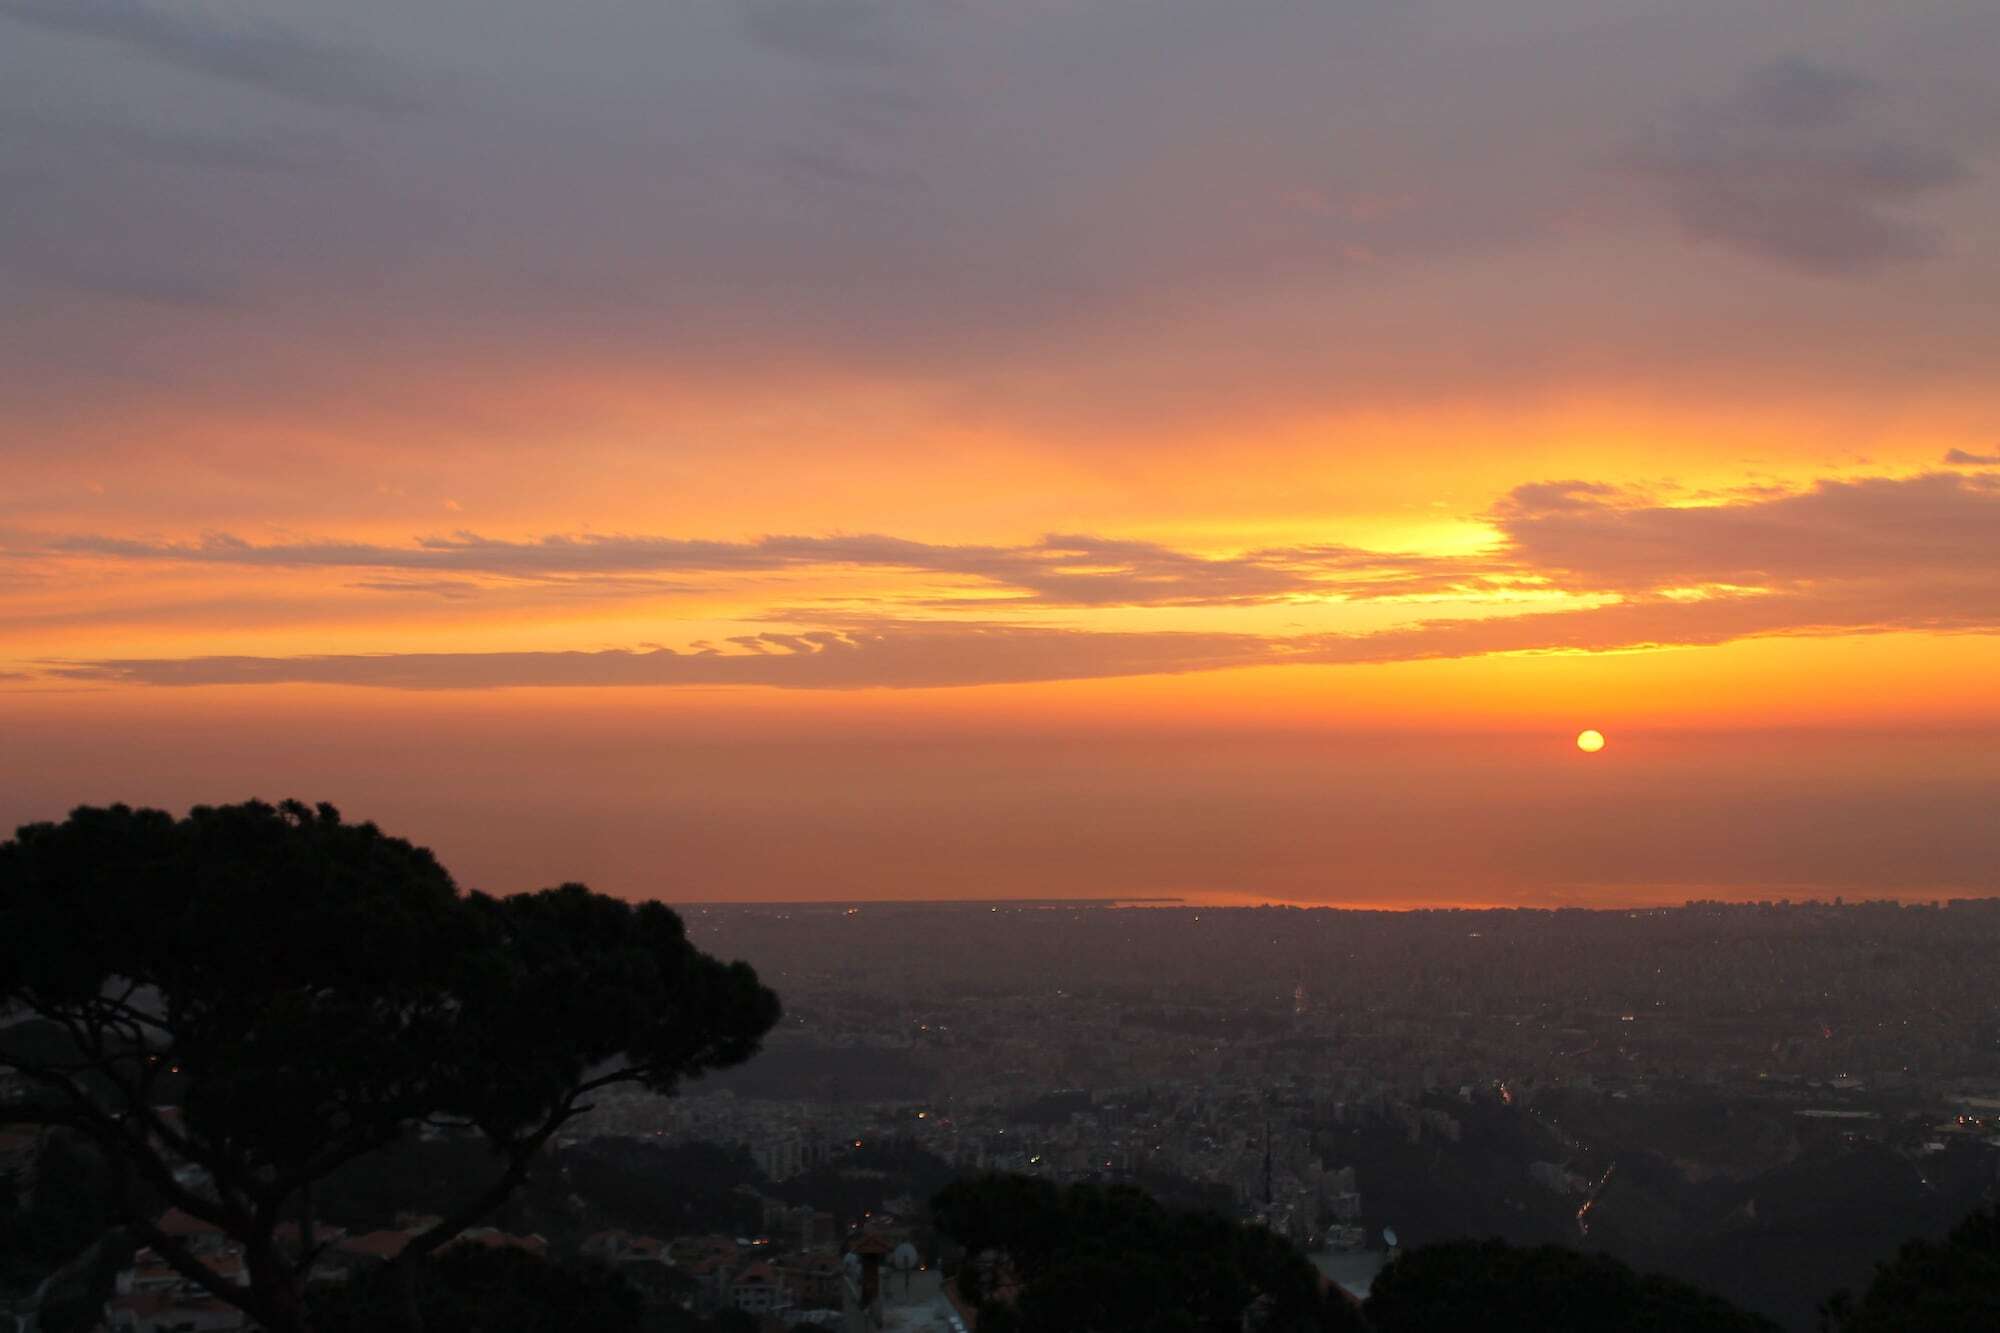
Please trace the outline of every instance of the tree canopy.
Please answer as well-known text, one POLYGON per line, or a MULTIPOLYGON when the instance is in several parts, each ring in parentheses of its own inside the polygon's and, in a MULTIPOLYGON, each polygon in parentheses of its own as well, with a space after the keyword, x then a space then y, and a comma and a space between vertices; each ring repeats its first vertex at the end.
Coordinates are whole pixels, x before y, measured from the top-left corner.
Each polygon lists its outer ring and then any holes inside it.
POLYGON ((304 1213, 313 1182, 428 1125, 478 1135, 493 1152, 493 1175, 408 1246, 398 1263, 417 1263, 507 1198, 555 1131, 589 1110, 591 1093, 622 1083, 670 1093, 682 1080, 747 1060, 779 1016, 778 1000, 745 963, 723 963, 697 950, 670 908, 614 900, 575 884, 506 898, 461 892, 430 852, 320 805, 251 803, 194 809, 184 818, 121 806, 77 809, 65 822, 28 825, 0 847, 0 1010, 0 1068, 16 1071, 30 1091, 11 1119, 68 1127, 97 1144, 117 1173, 128 1224, 169 1262, 274 1331, 305 1327, 302 1286, 312 1255, 281 1250, 274 1238, 282 1221, 304 1213), (217 1227, 242 1246, 252 1282, 245 1289, 223 1282, 151 1216, 164 1203, 217 1227))
POLYGON ((1460 1240, 1427 1245, 1397 1258, 1375 1278, 1364 1310, 1377 1333, 1427 1333, 1431 1330, 1460 1328, 1541 1333, 1779 1333, 1777 1325, 1688 1283, 1660 1275, 1641 1274, 1615 1258, 1553 1246, 1517 1247, 1498 1240, 1460 1240))
POLYGON ((980 1328, 998 1333, 1149 1333, 1262 1330, 1272 1333, 1318 1333, 1363 1327, 1358 1313, 1341 1293, 1327 1289, 1310 1263, 1282 1238, 1262 1227, 1240 1224, 1209 1212, 1171 1212, 1136 1188, 1082 1184, 1063 1187, 1021 1176, 989 1175, 948 1185, 932 1202, 937 1227, 969 1252, 958 1276, 961 1292, 980 1305, 980 1328))
POLYGON ((1973 1333, 2000 1328, 2000 1205, 1976 1211, 1956 1226, 1942 1243, 1916 1239, 1904 1244, 1895 1258, 1881 1265, 1858 1303, 1840 1292, 1824 1308, 1823 1325, 1840 1333, 1973 1333))

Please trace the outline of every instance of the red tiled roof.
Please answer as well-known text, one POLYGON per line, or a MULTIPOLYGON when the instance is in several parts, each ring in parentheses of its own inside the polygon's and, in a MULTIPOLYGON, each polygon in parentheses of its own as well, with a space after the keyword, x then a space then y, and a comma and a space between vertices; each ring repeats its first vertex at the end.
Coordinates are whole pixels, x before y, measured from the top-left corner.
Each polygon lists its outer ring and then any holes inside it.
POLYGON ((399 1230, 380 1230, 346 1238, 337 1242, 336 1248, 343 1252, 385 1260, 392 1260, 400 1254, 412 1238, 412 1233, 399 1230))
POLYGON ((475 1228, 461 1234, 445 1244, 441 1249, 448 1249, 464 1244, 475 1244, 491 1249, 514 1248, 540 1255, 546 1252, 548 1242, 540 1235, 517 1236, 502 1232, 495 1228, 475 1228))
POLYGON ((183 1238, 204 1235, 222 1235, 221 1229, 213 1224, 194 1217, 179 1208, 172 1208, 160 1216, 155 1223, 166 1235, 183 1238))

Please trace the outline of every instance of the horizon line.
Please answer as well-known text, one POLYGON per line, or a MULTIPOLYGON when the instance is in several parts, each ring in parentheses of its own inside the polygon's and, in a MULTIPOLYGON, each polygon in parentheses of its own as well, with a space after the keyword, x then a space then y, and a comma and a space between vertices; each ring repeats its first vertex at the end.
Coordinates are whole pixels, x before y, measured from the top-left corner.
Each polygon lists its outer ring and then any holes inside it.
POLYGON ((1348 901, 1310 901, 1273 898, 1209 899, 1174 895, 1059 898, 882 898, 734 900, 656 900, 672 908, 721 909, 785 908, 843 911, 866 908, 1003 907, 1053 908, 1251 910, 1274 909, 1396 913, 1433 912, 1590 912, 1623 913, 1676 911, 1698 906, 1840 907, 1887 906, 1939 909, 1960 903, 2000 903, 2000 892, 1958 894, 1917 897, 1851 897, 1843 893, 1825 897, 1700 897, 1621 904, 1564 904, 1420 902, 1395 904, 1348 901))

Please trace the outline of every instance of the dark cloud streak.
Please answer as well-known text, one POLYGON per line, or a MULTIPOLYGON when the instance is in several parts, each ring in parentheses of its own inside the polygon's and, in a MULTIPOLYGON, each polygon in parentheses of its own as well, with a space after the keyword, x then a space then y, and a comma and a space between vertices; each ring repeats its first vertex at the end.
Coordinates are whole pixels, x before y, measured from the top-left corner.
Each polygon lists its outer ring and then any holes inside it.
POLYGON ((417 690, 552 686, 763 686, 797 689, 911 688, 980 685, 1207 670, 1269 661, 1271 648, 1256 636, 1152 633, 1113 633, 970 623, 903 624, 851 629, 745 635, 730 641, 736 650, 467 653, 129 659, 49 665, 49 673, 65 679, 159 685, 315 683, 417 690))
POLYGON ((1941 472, 1823 482, 1793 494, 1752 493, 1705 506, 1676 507, 1598 483, 1548 482, 1517 487, 1490 514, 1503 540, 1491 556, 1461 560, 1388 555, 1336 545, 1263 549, 1221 559, 1100 537, 1054 534, 1026 547, 940 546, 882 536, 772 537, 740 543, 644 537, 565 537, 510 543, 460 533, 401 548, 335 543, 259 546, 222 536, 187 545, 80 536, 46 544, 43 554, 266 567, 375 568, 410 576, 373 579, 360 586, 459 597, 493 576, 588 592, 610 585, 662 589, 647 576, 670 571, 737 575, 867 567, 967 578, 1015 592, 986 607, 1229 606, 1437 589, 1493 592, 1523 585, 1608 601, 1488 616, 1432 619, 1365 634, 1123 631, 957 619, 916 620, 803 607, 765 616, 786 625, 687 650, 134 658, 42 663, 44 673, 63 679, 157 685, 317 683, 404 689, 475 689, 522 686, 762 686, 791 689, 927 688, 1194 672, 1263 665, 1351 665, 1539 652, 1604 652, 1667 646, 1705 646, 1764 636, 2000 632, 2000 477, 1941 472))
POLYGON ((1687 234, 1820 276, 1854 273, 1934 254, 1939 239, 1929 227, 1894 210, 1967 178, 1967 168, 1954 155, 1875 124, 1876 86, 1859 75, 1792 57, 1753 70, 1729 98, 1689 105, 1675 121, 1654 127, 1624 153, 1627 168, 1659 185, 1672 212, 1687 234))
POLYGON ((897 50, 895 39, 884 19, 881 5, 873 0, 814 0, 810 3, 798 3, 794 0, 740 0, 739 14, 743 33, 752 43, 809 63, 839 66, 877 66, 893 61, 897 50))
POLYGON ((1247 605, 1305 598, 1368 598, 1492 591, 1525 582, 1581 594, 1647 594, 1721 586, 1773 589, 1851 579, 1941 579, 2000 566, 2000 478, 1943 471, 1912 476, 1825 480, 1796 493, 1751 493, 1723 503, 1674 506, 1599 483, 1560 481, 1517 486, 1488 515, 1502 538, 1489 556, 1443 557, 1330 544, 1259 548, 1219 557, 1101 535, 1056 533, 1020 546, 932 544, 878 534, 822 536, 771 535, 743 542, 642 535, 561 534, 517 542, 466 532, 423 538, 408 546, 331 542, 255 544, 224 533, 185 543, 76 534, 35 545, 16 540, 14 553, 266 568, 367 569, 419 577, 371 579, 373 589, 436 591, 441 576, 566 583, 625 580, 634 592, 685 590, 653 579, 662 574, 727 576, 863 568, 942 576, 1008 591, 1011 604, 1056 607, 1247 605))
MULTIPOLYGON (((279 568, 357 568, 537 581, 628 578, 634 591, 663 590, 632 576, 672 572, 726 575, 838 567, 912 571, 969 580, 1012 590, 1015 603, 1051 606, 1153 606, 1250 604, 1304 596, 1373 596, 1432 591, 1475 577, 1474 564, 1333 545, 1259 549, 1220 558, 1182 552, 1160 545, 1084 534, 1052 534, 1028 546, 938 545, 873 534, 824 537, 776 535, 742 543, 648 536, 554 535, 531 541, 507 541, 461 532, 402 547, 331 542, 257 545, 223 533, 194 542, 151 542, 100 536, 61 537, 48 545, 50 553, 127 560, 279 568)), ((436 591, 432 585, 373 581, 372 588, 436 591)))
POLYGON ((1940 472, 1905 478, 1880 477, 1820 482, 1805 492, 1705 506, 1671 507, 1583 483, 1554 483, 1518 488, 1496 509, 1495 519, 1507 540, 1507 560, 1573 589, 1643 591, 1714 585, 1787 586, 1851 579, 1902 580, 1917 588, 1970 573, 2000 570, 2000 479, 1940 472))
POLYGON ((184 4, 170 8, 137 0, 0 0, 0 16, 49 30, 108 41, 187 70, 254 87, 297 102, 392 112, 417 110, 424 102, 408 79, 379 56, 363 48, 324 42, 266 20, 227 28, 206 19, 184 4))
POLYGON ((1711 646, 1759 636, 1817 637, 1902 631, 2000 633, 2000 584, 1988 577, 1974 597, 1913 598, 1901 587, 1846 590, 1831 596, 1795 594, 1726 597, 1703 601, 1637 600, 1586 609, 1478 619, 1443 619, 1376 633, 1267 636, 1243 633, 1116 632, 985 623, 852 620, 841 628, 737 636, 729 650, 437 653, 115 659, 41 663, 45 675, 74 681, 161 686, 318 684, 413 690, 543 687, 762 687, 815 690, 944 688, 1187 673, 1260 666, 1346 666, 1465 658, 1505 653, 1602 652, 1659 647, 1711 646))

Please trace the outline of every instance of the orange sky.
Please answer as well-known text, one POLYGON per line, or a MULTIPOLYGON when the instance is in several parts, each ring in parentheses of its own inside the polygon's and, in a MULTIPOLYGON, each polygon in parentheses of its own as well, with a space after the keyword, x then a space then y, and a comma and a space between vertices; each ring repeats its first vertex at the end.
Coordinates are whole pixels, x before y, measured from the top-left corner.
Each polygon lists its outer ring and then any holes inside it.
POLYGON ((1536 2, 1480 19, 1447 7, 965 6, 757 3, 711 11, 585 5, 564 22, 529 4, 279 5, 256 34, 206 10, 0 5, 1 172, 26 181, 0 239, 0 727, 0 825, 59 816, 76 802, 322 798, 435 847, 468 882, 511 890, 565 878, 667 899, 1212 894, 1351 902, 1617 902, 1844 893, 1919 896, 2000 890, 2000 637, 2000 291, 1975 242, 2000 222, 2000 105, 1985 67, 2000 18, 1948 0, 1879 9, 1536 2), (1569 740, 1587 725, 1612 739, 1588 759, 1569 740))

